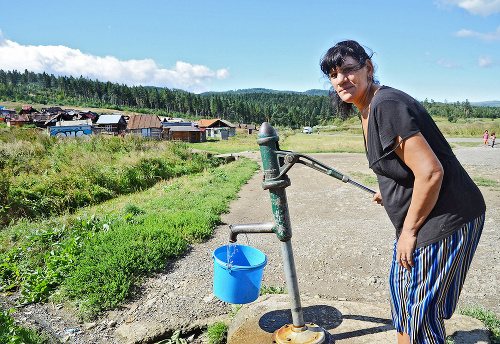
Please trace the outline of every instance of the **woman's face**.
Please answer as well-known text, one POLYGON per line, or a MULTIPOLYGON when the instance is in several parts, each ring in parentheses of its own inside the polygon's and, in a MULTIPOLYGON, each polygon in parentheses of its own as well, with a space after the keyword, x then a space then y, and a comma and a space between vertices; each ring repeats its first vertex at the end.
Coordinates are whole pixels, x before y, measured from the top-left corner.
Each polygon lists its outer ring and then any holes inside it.
POLYGON ((369 87, 369 80, 373 74, 373 66, 370 60, 367 60, 365 66, 361 67, 355 59, 349 56, 348 56, 342 65, 335 70, 332 70, 330 74, 330 80, 334 89, 342 100, 347 103, 352 103, 355 105, 360 104, 369 87))

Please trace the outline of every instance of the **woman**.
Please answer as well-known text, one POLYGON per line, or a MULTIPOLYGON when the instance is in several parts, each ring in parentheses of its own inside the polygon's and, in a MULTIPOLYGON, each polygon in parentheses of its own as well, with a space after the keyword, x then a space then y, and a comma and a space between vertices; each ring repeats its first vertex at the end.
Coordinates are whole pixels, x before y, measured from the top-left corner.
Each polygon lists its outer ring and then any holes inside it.
POLYGON ((457 160, 446 140, 422 105, 405 93, 386 86, 380 86, 374 80, 374 65, 363 47, 354 41, 342 41, 330 49, 321 60, 321 70, 330 78, 333 89, 332 97, 337 108, 344 113, 351 111, 353 105, 360 111, 366 152, 370 168, 377 174, 379 189, 372 200, 384 206, 396 230, 393 260, 390 275, 391 305, 393 322, 398 334, 398 343, 445 343, 445 332, 443 320, 451 317, 455 309, 462 286, 484 224, 485 203, 479 190, 457 160))

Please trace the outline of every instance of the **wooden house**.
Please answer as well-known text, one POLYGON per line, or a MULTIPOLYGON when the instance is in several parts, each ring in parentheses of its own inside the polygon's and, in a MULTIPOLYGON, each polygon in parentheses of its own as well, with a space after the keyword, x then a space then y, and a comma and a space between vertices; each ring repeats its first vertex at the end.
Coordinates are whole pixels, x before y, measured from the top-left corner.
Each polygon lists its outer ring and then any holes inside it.
POLYGON ((234 137, 236 134, 236 126, 230 122, 220 119, 201 119, 198 123, 198 127, 201 129, 205 129, 206 133, 206 137, 218 138, 226 140, 230 137, 234 137))
POLYGON ((161 139, 162 137, 163 127, 161 122, 157 115, 131 115, 127 125, 126 130, 129 133, 141 135, 144 137, 148 137, 156 139, 161 139))
POLYGON ((111 114, 113 115, 101 114, 98 119, 94 126, 97 131, 101 133, 105 133, 113 135, 118 135, 126 130, 127 124, 124 118, 121 114, 111 114))

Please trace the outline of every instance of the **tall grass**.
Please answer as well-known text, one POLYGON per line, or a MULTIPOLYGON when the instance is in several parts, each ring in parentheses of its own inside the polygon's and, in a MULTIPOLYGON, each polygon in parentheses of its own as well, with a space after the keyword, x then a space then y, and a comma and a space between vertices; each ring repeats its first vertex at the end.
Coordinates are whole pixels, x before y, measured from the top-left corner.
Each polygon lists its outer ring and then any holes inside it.
POLYGON ((445 137, 471 137, 482 138, 482 136, 487 129, 490 133, 494 132, 496 133, 500 133, 500 119, 474 119, 462 120, 455 123, 451 123, 446 120, 442 118, 433 118, 445 137))
POLYGON ((46 217, 68 211, 72 212, 80 207, 99 203, 117 196, 130 193, 150 187, 159 181, 186 174, 199 172, 208 167, 216 166, 221 161, 200 153, 190 153, 187 146, 182 143, 150 141, 136 136, 130 136, 126 138, 95 136, 61 140, 28 130, 14 128, 0 145, 0 225, 5 225, 22 217, 31 218, 46 217))

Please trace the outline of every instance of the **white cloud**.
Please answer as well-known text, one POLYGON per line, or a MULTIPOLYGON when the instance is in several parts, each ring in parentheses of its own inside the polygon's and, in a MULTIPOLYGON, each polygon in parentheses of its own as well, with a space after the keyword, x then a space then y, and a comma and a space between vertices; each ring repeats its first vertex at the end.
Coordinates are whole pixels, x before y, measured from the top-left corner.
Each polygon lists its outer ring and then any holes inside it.
POLYGON ((108 81, 133 85, 155 86, 181 89, 192 92, 198 93, 210 90, 207 84, 215 78, 226 79, 230 77, 229 69, 221 69, 216 72, 203 65, 193 65, 179 60, 172 69, 160 68, 154 60, 150 59, 122 61, 112 56, 101 57, 83 53, 78 49, 73 49, 63 46, 24 46, 4 38, 0 29, 0 68, 4 70, 15 70, 22 71, 26 69, 38 73, 45 72, 49 74, 73 76, 78 77, 82 76, 103 81, 108 81))
POLYGON ((474 15, 479 15, 486 16, 500 12, 500 0, 437 0, 437 4, 445 6, 450 5, 456 5, 466 10, 470 13, 474 15))
POLYGON ((217 72, 217 79, 226 79, 230 78, 231 75, 230 74, 229 69, 219 69, 217 72))
POLYGON ((478 62, 478 66, 482 68, 490 67, 494 65, 494 63, 491 55, 482 55, 484 56, 480 56, 478 62))
POLYGON ((447 60, 443 58, 440 58, 442 59, 437 60, 437 64, 438 64, 444 67, 449 68, 461 68, 462 66, 460 63, 447 60))
POLYGON ((484 41, 489 42, 500 41, 500 26, 499 26, 496 31, 488 33, 481 33, 470 30, 463 29, 457 32, 456 31, 456 36, 463 37, 476 37, 484 41))

